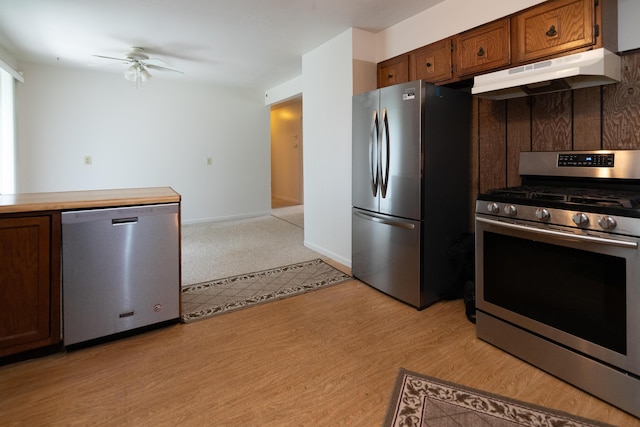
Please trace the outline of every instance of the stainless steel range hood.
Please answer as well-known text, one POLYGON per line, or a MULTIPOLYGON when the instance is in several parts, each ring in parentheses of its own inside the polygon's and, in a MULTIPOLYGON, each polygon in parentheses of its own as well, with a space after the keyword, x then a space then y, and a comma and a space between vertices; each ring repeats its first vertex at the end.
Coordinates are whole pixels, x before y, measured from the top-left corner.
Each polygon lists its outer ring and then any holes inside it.
POLYGON ((472 94, 485 98, 496 99, 506 99, 551 92, 609 84, 619 82, 621 78, 621 60, 619 56, 602 48, 593 50, 495 72, 475 77, 472 94))

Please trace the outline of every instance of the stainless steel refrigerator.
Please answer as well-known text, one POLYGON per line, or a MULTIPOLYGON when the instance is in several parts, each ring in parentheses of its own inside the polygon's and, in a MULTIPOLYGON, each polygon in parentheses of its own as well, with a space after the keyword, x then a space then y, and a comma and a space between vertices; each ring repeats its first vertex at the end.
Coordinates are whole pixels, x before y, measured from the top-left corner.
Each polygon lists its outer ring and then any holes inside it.
POLYGON ((353 96, 352 167, 352 274, 365 283, 420 310, 441 299, 441 294, 452 286, 453 270, 448 255, 452 243, 470 229, 470 165, 469 156, 471 97, 467 91, 438 87, 422 81, 413 81, 353 96))

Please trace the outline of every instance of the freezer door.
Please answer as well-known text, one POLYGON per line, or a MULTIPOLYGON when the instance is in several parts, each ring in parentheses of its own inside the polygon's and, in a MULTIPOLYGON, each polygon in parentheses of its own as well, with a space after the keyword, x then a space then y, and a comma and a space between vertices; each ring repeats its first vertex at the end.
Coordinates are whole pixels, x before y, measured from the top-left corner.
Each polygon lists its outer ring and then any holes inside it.
POLYGON ((379 208, 379 176, 378 163, 379 113, 378 109, 379 93, 378 90, 353 96, 352 104, 352 115, 353 119, 352 128, 352 202, 353 206, 376 212, 379 208))
POLYGON ((353 237, 352 242, 352 274, 360 280, 381 291, 413 306, 419 309, 423 306, 420 275, 420 222, 396 218, 385 215, 375 214, 354 208, 352 216, 353 237))
POLYGON ((424 97, 423 82, 418 81, 386 87, 380 90, 380 144, 381 194, 379 212, 390 215, 419 220, 421 216, 421 175, 423 154, 421 129, 422 101, 424 97))

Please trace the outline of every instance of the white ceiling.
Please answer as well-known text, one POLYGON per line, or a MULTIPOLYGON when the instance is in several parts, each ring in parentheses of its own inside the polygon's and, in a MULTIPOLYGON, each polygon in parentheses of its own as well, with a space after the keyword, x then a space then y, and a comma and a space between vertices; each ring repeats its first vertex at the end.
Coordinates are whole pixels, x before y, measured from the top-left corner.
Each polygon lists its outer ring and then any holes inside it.
MULTIPOLYGON (((352 27, 364 29, 376 33, 445 0, 145 0, 0 0, 0 45, 17 60, 80 67, 111 62, 93 57, 99 55, 120 57, 133 46, 143 47, 151 57, 157 57, 166 61, 166 66, 184 71, 185 75, 177 78, 204 80, 220 84, 268 89, 285 82, 301 74, 301 56, 352 27)), ((98 68, 121 73, 125 66, 121 64, 110 64, 98 68)), ((173 73, 154 72, 154 78, 161 74, 173 77, 173 73)))

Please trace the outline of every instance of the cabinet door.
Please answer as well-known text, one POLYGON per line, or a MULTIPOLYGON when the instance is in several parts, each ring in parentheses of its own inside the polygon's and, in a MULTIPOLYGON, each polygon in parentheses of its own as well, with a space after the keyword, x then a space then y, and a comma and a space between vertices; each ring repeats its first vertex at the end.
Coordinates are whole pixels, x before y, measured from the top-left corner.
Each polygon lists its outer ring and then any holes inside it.
POLYGON ((411 80, 421 79, 433 83, 444 81, 452 78, 452 40, 448 38, 423 47, 414 51, 410 55, 411 70, 414 76, 411 80))
POLYGON ((595 44, 594 25, 595 27, 594 0, 556 0, 547 2, 518 14, 513 17, 513 26, 515 42, 514 48, 515 52, 514 57, 516 62, 526 62, 575 49, 587 47, 595 44))
POLYGON ((401 55, 382 62, 378 64, 378 87, 380 88, 400 83, 404 83, 409 81, 409 54, 401 55))
POLYGON ((509 18, 504 18, 463 33, 458 35, 457 50, 457 71, 459 75, 463 75, 478 74, 485 71, 496 69, 509 65, 511 62, 510 47, 510 22, 509 18))
MULTIPOLYGON (((0 218, 0 357, 60 342, 59 325, 59 291, 52 290, 52 225, 51 216, 44 216, 0 218), (58 295, 57 299, 51 297, 58 295)), ((60 271, 56 267, 53 271, 60 271)))

